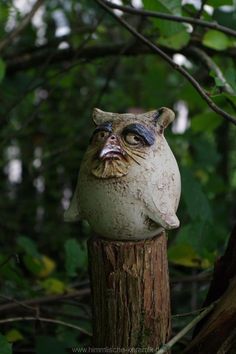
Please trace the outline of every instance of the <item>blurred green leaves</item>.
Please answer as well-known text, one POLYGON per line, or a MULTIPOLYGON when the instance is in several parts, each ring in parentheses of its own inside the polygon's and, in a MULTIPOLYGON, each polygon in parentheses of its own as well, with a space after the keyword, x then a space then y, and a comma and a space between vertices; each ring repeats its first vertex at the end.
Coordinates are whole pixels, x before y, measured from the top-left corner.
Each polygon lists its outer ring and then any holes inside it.
POLYGON ((3 79, 4 79, 6 66, 4 61, 0 58, 0 84, 3 79))
POLYGON ((40 258, 40 254, 37 249, 37 247, 34 241, 27 237, 23 236, 19 236, 17 239, 17 242, 21 249, 23 249, 26 254, 36 258, 40 258))
POLYGON ((65 242, 65 266, 68 276, 72 277, 77 275, 77 270, 80 269, 80 270, 85 268, 87 263, 87 254, 86 247, 84 244, 80 245, 76 239, 70 239, 65 242))
POLYGON ((203 38, 203 43, 205 46, 219 51, 227 49, 230 45, 230 39, 223 33, 218 31, 212 30, 208 30, 210 31, 207 31, 203 38))
POLYGON ((3 354, 12 354, 12 345, 9 343, 8 342, 6 338, 0 333, 0 353, 3 354))
POLYGON ((199 220, 204 221, 209 220, 207 221, 212 222, 212 214, 210 206, 208 200, 203 192, 199 182, 193 176, 191 170, 185 167, 186 168, 181 168, 181 176, 183 189, 182 190, 182 195, 187 208, 188 213, 192 221, 199 220))
POLYGON ((206 112, 201 112, 201 113, 194 116, 191 121, 191 128, 194 132, 198 133, 199 132, 211 132, 215 130, 222 122, 221 118, 218 116, 213 112, 208 111, 206 112))
POLYGON ((48 336, 44 335, 46 336, 38 336, 36 340, 36 354, 50 354, 54 352, 58 354, 65 354, 67 353, 66 349, 61 342, 56 339, 52 337, 48 336))

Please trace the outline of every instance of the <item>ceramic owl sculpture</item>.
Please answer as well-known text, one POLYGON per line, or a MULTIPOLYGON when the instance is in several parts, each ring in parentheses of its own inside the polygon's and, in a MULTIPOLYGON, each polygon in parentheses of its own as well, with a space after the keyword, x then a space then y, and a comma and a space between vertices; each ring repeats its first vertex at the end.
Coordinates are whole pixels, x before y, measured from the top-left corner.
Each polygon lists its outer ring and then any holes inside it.
POLYGON ((164 137, 164 130, 174 119, 174 111, 164 107, 157 110, 141 114, 117 114, 94 109, 93 118, 95 126, 89 145, 82 162, 75 192, 68 210, 65 213, 65 221, 87 220, 94 232, 102 237, 120 240, 137 240, 151 238, 157 235, 164 229, 171 229, 179 227, 179 221, 176 214, 180 196, 181 184, 179 170, 175 158, 164 137))

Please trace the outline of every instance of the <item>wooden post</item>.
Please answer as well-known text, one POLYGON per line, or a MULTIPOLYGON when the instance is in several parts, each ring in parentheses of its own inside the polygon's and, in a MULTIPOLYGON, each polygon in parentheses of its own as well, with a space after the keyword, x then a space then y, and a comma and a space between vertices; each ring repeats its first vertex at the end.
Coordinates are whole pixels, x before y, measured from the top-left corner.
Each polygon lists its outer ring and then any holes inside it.
POLYGON ((93 344, 95 348, 114 348, 114 352, 118 353, 117 348, 132 349, 132 353, 141 352, 142 347, 144 353, 152 352, 168 341, 171 329, 170 299, 167 254, 167 241, 165 232, 152 239, 139 241, 117 241, 98 238, 91 238, 88 243, 89 259, 92 294, 93 318, 93 344))

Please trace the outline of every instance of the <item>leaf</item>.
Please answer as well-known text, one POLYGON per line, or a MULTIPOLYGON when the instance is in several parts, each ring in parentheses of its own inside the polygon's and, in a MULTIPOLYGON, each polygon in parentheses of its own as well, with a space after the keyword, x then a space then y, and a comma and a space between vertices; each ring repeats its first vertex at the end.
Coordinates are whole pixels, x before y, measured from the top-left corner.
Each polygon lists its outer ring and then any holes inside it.
POLYGON ((187 211, 192 220, 205 220, 212 221, 212 212, 208 201, 205 195, 202 190, 200 183, 194 178, 191 171, 186 167, 181 169, 182 182, 183 188, 182 192, 183 198, 187 207, 187 211))
POLYGON ((235 94, 236 92, 236 68, 231 62, 231 66, 230 64, 225 71, 225 77, 227 81, 233 90, 235 94))
POLYGON ((236 104, 236 95, 231 95, 227 93, 223 93, 222 95, 232 102, 235 106, 236 104))
POLYGON ((81 245, 74 239, 70 239, 66 241, 65 246, 65 267, 68 275, 71 276, 75 276, 77 275, 76 270, 79 268, 84 268, 87 257, 87 253, 85 249, 85 247, 81 247, 81 245))
POLYGON ((191 246, 194 251, 197 255, 198 258, 203 259, 209 259, 207 260, 213 262, 215 257, 213 254, 217 248, 218 242, 217 231, 212 224, 207 221, 201 220, 195 220, 188 224, 181 227, 177 235, 175 242, 176 245, 182 245, 182 244, 191 246), (211 236, 214 235, 214 237, 211 236))
POLYGON ((2 81, 5 75, 5 71, 6 67, 5 63, 0 57, 0 82, 2 81))
MULTIPOLYGON (((143 4, 145 9, 166 13, 172 14, 181 15, 181 1, 177 0, 163 1, 165 0, 143 0, 143 4)), ((175 34, 184 30, 185 30, 185 26, 182 24, 169 21, 156 18, 152 20, 158 28, 162 36, 166 37, 171 36, 175 34)))
POLYGON ((40 258, 35 258, 27 254, 23 256, 23 260, 24 264, 29 271, 33 274, 35 275, 39 273, 43 268, 43 264, 40 258))
POLYGON ((158 43, 165 46, 169 48, 172 48, 177 50, 183 48, 189 41, 190 37, 189 33, 185 31, 182 31, 168 37, 161 37, 158 39, 158 43))
POLYGON ((206 32, 203 38, 203 44, 208 47, 217 50, 223 50, 227 49, 230 45, 230 43, 231 43, 229 39, 225 34, 215 30, 208 30, 210 31, 206 32))
POLYGON ((48 336, 38 336, 36 339, 36 354, 49 354, 54 353, 61 354, 65 354, 67 353, 65 347, 64 349, 63 344, 56 339, 52 337, 48 336))
POLYGON ((204 112, 194 116, 191 121, 191 127, 194 132, 198 132, 213 131, 222 123, 222 119, 219 116, 212 112, 204 112))
POLYGON ((46 277, 52 273, 55 269, 56 268, 56 264, 54 260, 45 255, 43 255, 41 259, 42 264, 42 268, 41 269, 36 275, 42 278, 46 277))
POLYGON ((0 353, 3 354, 12 354, 12 344, 8 343, 8 342, 5 336, 3 336, 0 332, 0 353))
POLYGON ((62 294, 64 293, 66 289, 66 285, 61 280, 54 278, 48 278, 41 283, 47 294, 62 294))
POLYGON ((210 262, 206 259, 202 259, 193 248, 192 246, 186 243, 187 244, 183 243, 179 244, 173 245, 169 248, 168 253, 168 257, 169 261, 175 264, 188 267, 205 269, 210 267, 210 262))
POLYGON ((210 6, 217 7, 225 5, 233 5, 233 0, 210 0, 206 3, 210 6))
MULTIPOLYGON (((195 161, 195 165, 200 165, 197 167, 201 167, 204 170, 215 168, 217 164, 220 159, 220 156, 218 152, 214 143, 208 139, 208 136, 205 140, 203 136, 204 135, 200 136, 198 134, 197 139, 192 138, 192 145, 194 153, 195 161)), ((196 170, 194 174, 196 177, 196 170)))
POLYGON ((30 238, 22 236, 19 236, 17 240, 18 245, 25 251, 25 253, 31 256, 36 258, 40 258, 41 256, 38 251, 36 246, 35 242, 30 239, 30 238))
POLYGON ((5 335, 6 339, 7 337, 8 342, 13 343, 24 339, 24 338, 21 332, 16 329, 12 329, 8 331, 5 335))

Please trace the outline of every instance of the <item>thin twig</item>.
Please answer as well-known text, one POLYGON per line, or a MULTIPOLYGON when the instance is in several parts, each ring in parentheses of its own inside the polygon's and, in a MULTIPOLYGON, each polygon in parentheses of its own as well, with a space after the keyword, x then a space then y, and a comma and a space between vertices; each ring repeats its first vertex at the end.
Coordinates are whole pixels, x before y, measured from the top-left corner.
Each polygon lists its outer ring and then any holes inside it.
POLYGON ((0 294, 0 298, 7 300, 12 303, 14 303, 25 309, 27 309, 35 312, 36 310, 36 308, 32 306, 30 306, 21 301, 19 301, 16 299, 12 297, 10 297, 0 294))
POLYGON ((63 294, 57 295, 49 295, 41 297, 25 300, 21 301, 17 301, 21 303, 22 304, 16 303, 11 303, 0 305, 0 312, 12 310, 24 304, 28 306, 39 305, 39 304, 50 303, 48 302, 54 303, 57 301, 61 301, 65 299, 80 297, 85 296, 90 294, 90 289, 88 288, 84 288, 86 289, 82 289, 74 291, 70 293, 63 294))
POLYGON ((29 13, 20 21, 19 25, 10 32, 0 43, 0 52, 11 43, 13 39, 19 36, 19 35, 25 28, 29 23, 36 12, 42 4, 43 4, 44 0, 38 0, 34 5, 29 13))
POLYGON ((203 272, 195 275, 183 276, 178 277, 171 279, 170 280, 171 284, 175 284, 193 282, 203 282, 209 280, 212 276, 212 272, 205 272, 205 271, 203 272))
POLYGON ((156 353, 157 354, 163 354, 167 352, 187 333, 198 323, 207 315, 210 313, 216 304, 216 302, 214 302, 203 311, 192 321, 185 327, 175 336, 167 343, 162 346, 156 353))
POLYGON ((150 17, 157 18, 170 21, 184 23, 188 23, 200 26, 202 27, 214 29, 232 36, 236 37, 236 31, 230 28, 221 25, 216 22, 212 22, 212 23, 207 21, 195 18, 181 16, 168 14, 160 12, 158 12, 147 10, 143 10, 127 6, 120 5, 103 0, 104 4, 105 4, 111 8, 117 9, 127 13, 138 15, 140 15, 144 17, 150 17))
POLYGON ((86 335, 91 336, 92 336, 92 334, 86 330, 79 326, 59 320, 48 318, 42 317, 24 316, 21 317, 8 318, 1 320, 0 319, 0 323, 6 323, 22 321, 38 321, 45 322, 62 325, 68 327, 75 329, 86 335))
POLYGON ((213 71, 218 79, 222 82, 224 91, 230 94, 235 94, 234 90, 232 88, 228 83, 221 70, 218 66, 212 59, 212 58, 207 55, 202 49, 195 47, 190 47, 189 50, 190 50, 195 54, 198 56, 198 57, 208 69, 213 71))
MULTIPOLYGON (((6 69, 6 75, 10 76, 21 71, 24 71, 33 68, 41 67, 43 62, 53 53, 53 58, 50 62, 50 65, 57 64, 62 62, 67 63, 72 61, 78 49, 70 48, 54 50, 55 48, 41 50, 39 46, 32 54, 27 51, 22 53, 15 53, 14 57, 5 57, 6 69)), ((80 60, 85 60, 89 61, 107 57, 119 55, 120 51, 128 43, 124 41, 119 41, 119 42, 99 44, 94 44, 86 47, 80 52, 79 57, 80 60)), ((153 50, 146 46, 147 45, 133 45, 127 48, 121 56, 135 56, 139 55, 154 54, 153 50)), ((219 51, 212 49, 205 48, 205 51, 212 55, 215 53, 224 58, 229 57, 235 60, 236 56, 236 48, 229 48, 226 50, 219 51)), ((193 54, 187 48, 192 45, 196 46, 197 45, 201 46, 201 41, 195 38, 190 40, 188 46, 182 48, 177 52, 189 57, 193 54)), ((176 50, 172 48, 168 48, 160 45, 159 47, 164 49, 167 54, 171 55, 176 54, 176 50)))
POLYGON ((144 43, 167 62, 171 66, 177 71, 183 75, 192 85, 198 92, 201 96, 207 103, 211 109, 221 116, 235 125, 236 125, 236 119, 232 116, 223 110, 212 101, 208 94, 201 86, 195 78, 191 75, 183 68, 179 65, 174 62, 168 55, 152 42, 134 29, 130 24, 120 17, 115 14, 105 3, 103 0, 95 0, 100 6, 112 16, 120 23, 131 33, 142 42, 144 43))
MULTIPOLYGON (((201 19, 201 17, 204 11, 204 7, 207 2, 207 0, 202 0, 201 3, 200 9, 197 12, 194 16, 194 19, 201 19)), ((194 24, 193 27, 192 33, 192 37, 194 36, 197 30, 198 25, 196 24, 194 24)))
POLYGON ((208 307, 202 307, 204 308, 197 309, 193 311, 179 314, 172 315, 171 317, 173 318, 177 318, 190 316, 198 314, 198 313, 203 311, 208 307))

